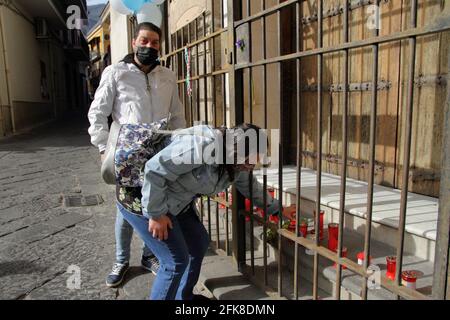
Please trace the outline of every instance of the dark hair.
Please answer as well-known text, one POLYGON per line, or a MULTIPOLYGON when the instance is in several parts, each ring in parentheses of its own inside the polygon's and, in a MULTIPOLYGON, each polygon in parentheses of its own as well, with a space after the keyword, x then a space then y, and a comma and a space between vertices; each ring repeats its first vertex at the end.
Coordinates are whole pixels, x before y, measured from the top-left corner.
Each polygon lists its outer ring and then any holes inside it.
MULTIPOLYGON (((236 137, 240 137, 239 140, 241 140, 244 136, 244 157, 246 158, 253 154, 262 152, 264 150, 260 150, 260 139, 265 137, 267 140, 267 134, 259 127, 253 124, 245 123, 238 125, 231 129, 234 133, 235 140, 234 141, 234 148, 235 156, 237 156, 237 152, 238 138, 236 137), (246 134, 252 131, 256 134, 256 144, 251 144, 250 137, 246 134)), ((268 140, 267 143, 268 145, 268 140)))
POLYGON ((160 40, 162 37, 162 33, 161 29, 152 23, 148 22, 144 22, 137 25, 134 37, 135 40, 139 36, 139 32, 142 30, 146 30, 156 32, 159 36, 160 40))
MULTIPOLYGON (((243 123, 232 128, 233 132, 238 132, 238 134, 234 136, 233 147, 234 145, 234 161, 237 161, 238 146, 238 142, 237 135, 244 136, 244 147, 245 145, 244 153, 244 157, 248 158, 251 154, 263 152, 268 150, 260 150, 260 138, 267 139, 267 147, 268 145, 268 137, 266 132, 261 128, 253 124, 243 123), (245 135, 249 130, 254 130, 257 138, 256 145, 251 145, 249 137, 245 135)), ((220 177, 226 170, 232 182, 235 176, 235 164, 230 164, 226 162, 226 158, 227 152, 223 152, 223 163, 220 167, 220 177)), ((223 138, 223 150, 226 150, 227 146, 227 135, 226 133, 228 129, 224 127, 219 128, 223 138)), ((228 146, 230 143, 228 141, 228 146)))

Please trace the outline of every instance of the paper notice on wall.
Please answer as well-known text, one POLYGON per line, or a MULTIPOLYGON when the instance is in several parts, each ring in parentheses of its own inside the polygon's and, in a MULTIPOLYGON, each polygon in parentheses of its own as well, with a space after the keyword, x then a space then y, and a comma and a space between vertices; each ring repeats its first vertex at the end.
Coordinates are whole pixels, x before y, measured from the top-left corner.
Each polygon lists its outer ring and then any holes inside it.
POLYGON ((208 7, 208 0, 188 0, 190 1, 182 0, 173 0, 169 6, 169 17, 170 33, 172 34, 185 26, 196 19, 206 11, 208 7))

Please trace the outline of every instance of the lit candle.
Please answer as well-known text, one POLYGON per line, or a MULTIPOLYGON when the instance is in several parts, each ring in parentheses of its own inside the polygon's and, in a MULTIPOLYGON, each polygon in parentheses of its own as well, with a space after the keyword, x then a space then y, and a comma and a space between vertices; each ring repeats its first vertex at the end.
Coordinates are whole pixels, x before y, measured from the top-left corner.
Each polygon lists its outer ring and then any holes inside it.
POLYGON ((402 274, 402 284, 405 286, 414 290, 416 290, 416 286, 417 276, 416 272, 412 271, 403 271, 402 274))
POLYGON ((337 249, 338 242, 339 224, 335 223, 332 223, 328 224, 328 249, 333 250, 331 251, 336 251, 337 249))
POLYGON ((252 211, 250 209, 250 200, 246 198, 245 201, 245 210, 248 212, 252 211))
POLYGON ((386 275, 388 279, 395 280, 396 264, 396 257, 394 256, 390 256, 386 257, 387 266, 387 270, 386 275))
POLYGON ((300 234, 302 237, 306 237, 308 233, 308 223, 305 221, 301 221, 300 224, 299 228, 300 230, 300 234))
MULTIPOLYGON (((364 252, 359 252, 357 255, 358 263, 359 265, 363 265, 365 258, 364 252)), ((372 257, 373 256, 369 256, 369 264, 371 263, 372 257)))

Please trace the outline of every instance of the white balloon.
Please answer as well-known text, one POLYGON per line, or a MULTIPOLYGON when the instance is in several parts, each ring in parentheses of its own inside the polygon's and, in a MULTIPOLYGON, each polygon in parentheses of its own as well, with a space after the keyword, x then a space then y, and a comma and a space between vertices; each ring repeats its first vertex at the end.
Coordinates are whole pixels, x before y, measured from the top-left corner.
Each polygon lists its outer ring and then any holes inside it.
POLYGON ((153 23, 154 24, 159 27, 161 27, 163 17, 162 14, 161 9, 156 5, 152 3, 145 3, 137 15, 136 15, 138 23, 149 22, 153 23))
POLYGON ((126 15, 132 14, 132 11, 125 6, 122 1, 123 0, 110 0, 110 4, 113 9, 119 13, 126 15))

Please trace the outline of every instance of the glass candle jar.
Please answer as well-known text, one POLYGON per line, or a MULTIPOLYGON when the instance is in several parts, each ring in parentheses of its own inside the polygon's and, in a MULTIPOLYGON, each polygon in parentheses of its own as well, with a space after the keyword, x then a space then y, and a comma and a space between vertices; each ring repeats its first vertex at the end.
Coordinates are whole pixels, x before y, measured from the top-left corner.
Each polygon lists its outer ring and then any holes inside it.
POLYGON ((396 257, 394 256, 387 256, 386 259, 387 266, 386 277, 391 280, 395 280, 396 264, 396 257))
POLYGON ((308 231, 308 224, 305 222, 301 222, 300 227, 299 225, 300 232, 300 236, 305 237, 307 237, 308 231))
POLYGON ((295 232, 296 224, 296 219, 292 219, 291 218, 290 223, 288 227, 288 231, 289 230, 293 232, 295 232))
POLYGON ((247 199, 246 197, 245 202, 245 211, 250 212, 251 212, 250 207, 250 199, 247 199))
MULTIPOLYGON (((357 255, 358 265, 361 265, 362 266, 364 262, 365 258, 364 252, 359 252, 357 255)), ((371 264, 372 256, 369 256, 369 265, 371 264)))
POLYGON ((335 223, 332 223, 328 224, 328 249, 333 250, 331 251, 336 251, 337 249, 338 242, 339 224, 335 223))
POLYGON ((402 274, 402 284, 405 286, 414 290, 416 290, 416 288, 417 274, 413 271, 403 271, 402 274))

